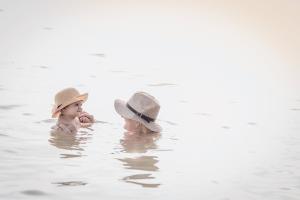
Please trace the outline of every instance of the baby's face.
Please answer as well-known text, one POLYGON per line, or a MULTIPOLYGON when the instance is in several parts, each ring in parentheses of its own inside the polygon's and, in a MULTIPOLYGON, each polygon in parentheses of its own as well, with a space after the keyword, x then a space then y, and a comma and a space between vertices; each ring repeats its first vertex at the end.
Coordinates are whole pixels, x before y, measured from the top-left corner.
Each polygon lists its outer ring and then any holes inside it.
POLYGON ((61 113, 64 115, 72 117, 74 117, 74 118, 79 116, 82 111, 82 101, 78 101, 78 102, 73 103, 64 108, 61 113))
POLYGON ((130 132, 134 132, 137 131, 138 124, 139 123, 133 120, 129 119, 123 117, 125 122, 125 123, 123 127, 124 129, 130 132))

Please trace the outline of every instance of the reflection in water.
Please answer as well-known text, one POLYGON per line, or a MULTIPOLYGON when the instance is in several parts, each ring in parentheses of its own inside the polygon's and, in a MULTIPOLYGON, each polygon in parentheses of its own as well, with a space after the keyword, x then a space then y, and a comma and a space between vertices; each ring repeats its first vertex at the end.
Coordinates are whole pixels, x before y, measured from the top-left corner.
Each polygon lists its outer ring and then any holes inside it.
POLYGON ((249 122, 246 124, 253 126, 257 125, 257 123, 255 122, 249 122))
POLYGON ((47 123, 54 124, 56 121, 56 119, 46 119, 44 120, 34 122, 39 124, 40 123, 47 123))
POLYGON ((142 187, 155 188, 161 185, 159 184, 143 183, 136 181, 137 180, 154 179, 154 177, 151 177, 151 174, 135 174, 137 175, 133 175, 125 177, 121 180, 123 180, 128 183, 131 183, 142 186, 142 187))
POLYGON ((88 184, 86 182, 78 181, 68 181, 66 182, 55 182, 52 184, 57 184, 59 186, 82 186, 88 184))
POLYGON ((0 109, 3 110, 9 110, 19 107, 23 106, 21 105, 0 105, 0 109))
POLYGON ((22 113, 22 115, 27 116, 32 116, 34 114, 30 113, 22 113))
POLYGON ((124 133, 124 137, 120 142, 123 148, 123 152, 130 153, 145 153, 150 149, 156 149, 157 147, 156 143, 155 142, 160 138, 160 134, 158 133, 146 135, 137 135, 128 133, 124 133))
POLYGON ((43 27, 44 30, 53 30, 53 28, 51 27, 43 27))
POLYGON ((177 126, 178 124, 174 122, 166 120, 159 120, 173 126, 177 126))
MULTIPOLYGON (((122 152, 129 153, 146 153, 148 150, 157 148, 156 141, 160 138, 160 134, 142 135, 137 135, 128 133, 124 133, 124 137, 120 142, 123 148, 122 152)), ((149 156, 143 155, 138 157, 130 158, 127 157, 123 158, 117 158, 117 160, 122 161, 124 169, 134 170, 138 170, 150 172, 154 172, 159 170, 159 168, 156 164, 160 161, 158 160, 157 156, 149 156)), ((139 173, 123 177, 122 180, 128 183, 139 185, 143 187, 155 188, 161 185, 158 183, 148 183, 144 181, 154 180, 156 178, 150 173, 139 173)))
POLYGON ((41 66, 32 66, 34 67, 42 69, 48 69, 50 67, 43 65, 39 65, 41 66))
POLYGON ((300 108, 293 108, 290 110, 295 111, 300 111, 300 108))
POLYGON ((42 191, 38 190, 27 190, 20 192, 26 195, 35 196, 39 196, 46 195, 46 193, 42 191))
POLYGON ((105 57, 105 54, 103 53, 93 53, 89 55, 91 55, 91 56, 104 57, 105 57))
POLYGON ((159 168, 156 166, 155 165, 158 161, 156 156, 142 156, 135 158, 131 158, 117 159, 123 162, 123 166, 127 169, 141 170, 148 171, 157 171, 159 168))
MULTIPOLYGON (((60 158, 64 159, 67 158, 75 158, 85 156, 82 153, 84 150, 85 145, 90 137, 90 136, 89 132, 85 131, 79 131, 75 134, 70 134, 58 131, 53 131, 52 130, 50 139, 48 140, 50 144, 64 151, 60 154, 60 158), (70 154, 69 152, 65 152, 65 150, 70 151, 70 154)), ((62 182, 57 182, 51 183, 59 186, 83 186, 87 184, 86 182, 78 181, 60 181, 62 182)))
POLYGON ((52 130, 50 139, 48 140, 50 144, 60 149, 69 150, 73 152, 71 153, 61 153, 61 158, 70 158, 86 156, 82 154, 82 151, 84 151, 84 146, 87 142, 87 141, 90 137, 89 133, 85 131, 80 131, 75 134, 70 134, 62 132, 57 131, 53 131, 52 130))

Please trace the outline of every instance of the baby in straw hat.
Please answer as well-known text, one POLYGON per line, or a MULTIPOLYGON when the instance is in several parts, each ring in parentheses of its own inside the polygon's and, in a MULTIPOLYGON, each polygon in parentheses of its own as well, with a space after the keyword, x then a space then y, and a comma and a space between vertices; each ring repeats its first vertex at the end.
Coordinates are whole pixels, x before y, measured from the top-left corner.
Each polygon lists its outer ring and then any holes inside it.
POLYGON ((54 118, 58 117, 57 123, 53 128, 52 126, 53 131, 61 131, 67 133, 76 133, 78 129, 82 127, 86 128, 90 126, 94 123, 94 117, 87 113, 82 110, 82 104, 86 101, 88 97, 88 93, 81 94, 74 88, 67 88, 62 90, 55 95, 55 104, 52 111, 52 117, 54 118))
POLYGON ((162 131, 161 127, 156 121, 160 108, 159 102, 155 98, 149 94, 145 92, 136 92, 127 102, 123 100, 117 99, 114 104, 116 112, 123 117, 125 121, 124 128, 126 130, 130 133, 135 134, 141 134, 158 133, 162 131))

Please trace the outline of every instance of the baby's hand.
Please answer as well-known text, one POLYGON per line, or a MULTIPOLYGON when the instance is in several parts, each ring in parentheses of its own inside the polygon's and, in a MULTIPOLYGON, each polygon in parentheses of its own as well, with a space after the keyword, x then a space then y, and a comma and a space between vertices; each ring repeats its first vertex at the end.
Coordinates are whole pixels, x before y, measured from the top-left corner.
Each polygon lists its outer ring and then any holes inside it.
POLYGON ((80 116, 82 117, 79 117, 80 122, 83 123, 90 123, 90 119, 89 118, 85 116, 80 116))
POLYGON ((94 118, 93 115, 91 115, 85 112, 82 112, 79 117, 79 122, 80 120, 81 127, 87 127, 91 126, 94 122, 94 118))

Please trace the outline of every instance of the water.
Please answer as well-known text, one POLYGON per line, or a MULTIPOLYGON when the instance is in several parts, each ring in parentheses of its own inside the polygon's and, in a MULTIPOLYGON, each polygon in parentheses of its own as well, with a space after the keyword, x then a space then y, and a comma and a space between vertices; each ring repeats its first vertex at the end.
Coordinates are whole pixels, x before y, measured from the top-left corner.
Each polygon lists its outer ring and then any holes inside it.
POLYGON ((190 2, 173 4, 163 3, 140 3, 128 4, 99 1, 84 2, 50 1, 28 1, 24 2, 0 1, 0 139, 0 199, 100 199, 196 199, 225 200, 244 199, 297 200, 300 196, 300 129, 299 58, 294 56, 299 39, 288 28, 297 32, 299 19, 295 12, 299 6, 296 2, 290 2, 289 6, 284 6, 285 2, 272 4, 273 12, 264 3, 261 10, 256 10, 256 3, 242 4, 232 2, 231 6, 205 2, 194 4, 190 2), (128 99, 132 93, 139 90, 147 91, 157 97, 161 104, 159 122, 164 130, 160 136, 143 138, 124 136, 122 119, 114 112, 113 101, 117 98, 128 99), (56 135, 50 133, 50 128, 55 122, 50 116, 54 94, 61 89, 70 86, 75 87, 82 92, 89 92, 89 99, 82 107, 94 115, 97 120, 91 129, 82 129, 75 135, 56 135), (277 19, 288 20, 289 24, 280 24, 277 19), (250 20, 248 16, 255 11, 257 17, 250 20))

